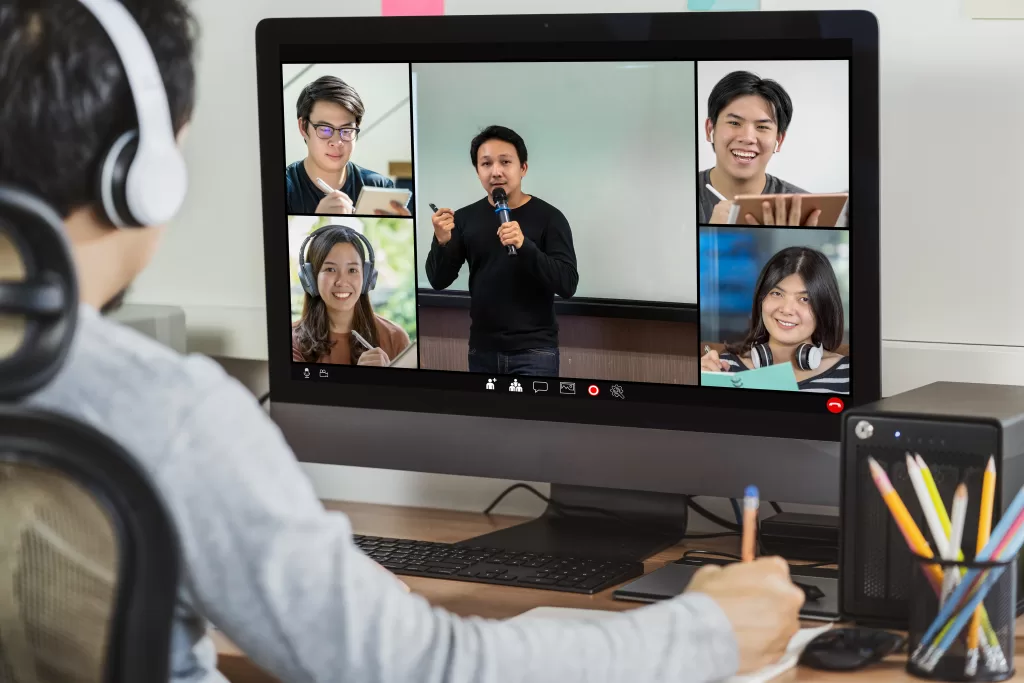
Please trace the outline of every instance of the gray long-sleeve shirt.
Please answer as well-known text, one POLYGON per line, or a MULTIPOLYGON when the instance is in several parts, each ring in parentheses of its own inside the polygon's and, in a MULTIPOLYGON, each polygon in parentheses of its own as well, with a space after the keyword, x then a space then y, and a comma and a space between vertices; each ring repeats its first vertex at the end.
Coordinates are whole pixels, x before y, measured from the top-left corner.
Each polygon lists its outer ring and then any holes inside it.
POLYGON ((206 633, 208 618, 263 668, 287 682, 491 683, 712 681, 734 674, 738 663, 737 645, 726 617, 709 597, 696 593, 594 622, 570 624, 562 620, 500 621, 458 617, 402 590, 397 581, 352 544, 350 524, 344 514, 325 511, 278 429, 245 389, 211 360, 198 356, 184 357, 82 305, 78 334, 68 361, 55 380, 28 402, 87 422, 117 440, 144 465, 169 504, 182 541, 184 575, 172 644, 172 682, 219 682, 214 648, 206 633))

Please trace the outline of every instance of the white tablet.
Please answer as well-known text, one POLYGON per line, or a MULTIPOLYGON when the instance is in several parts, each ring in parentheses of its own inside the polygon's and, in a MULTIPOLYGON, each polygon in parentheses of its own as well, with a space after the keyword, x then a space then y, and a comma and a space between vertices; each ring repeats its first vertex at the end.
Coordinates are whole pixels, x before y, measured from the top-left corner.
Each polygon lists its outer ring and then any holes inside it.
POLYGON ((401 206, 406 207, 413 193, 409 190, 402 188, 388 188, 364 186, 360 192, 355 204, 354 213, 360 215, 374 215, 378 209, 393 215, 395 210, 391 205, 391 201, 397 201, 401 206))

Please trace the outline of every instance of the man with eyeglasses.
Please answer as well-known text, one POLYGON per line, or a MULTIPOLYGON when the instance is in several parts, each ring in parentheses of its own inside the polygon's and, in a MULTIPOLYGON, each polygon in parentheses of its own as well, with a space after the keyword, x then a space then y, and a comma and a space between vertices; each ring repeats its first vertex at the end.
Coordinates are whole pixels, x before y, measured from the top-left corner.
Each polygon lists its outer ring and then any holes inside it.
MULTIPOLYGON (((390 178, 357 165, 350 160, 365 111, 362 100, 354 88, 335 76, 322 76, 304 87, 298 97, 296 107, 298 127, 308 149, 306 157, 289 165, 286 169, 286 209, 289 214, 353 214, 355 201, 364 186, 392 188, 395 184, 390 178), (333 189, 326 193, 322 183, 333 189)), ((393 215, 411 215, 409 210, 397 202, 392 202, 393 215)))

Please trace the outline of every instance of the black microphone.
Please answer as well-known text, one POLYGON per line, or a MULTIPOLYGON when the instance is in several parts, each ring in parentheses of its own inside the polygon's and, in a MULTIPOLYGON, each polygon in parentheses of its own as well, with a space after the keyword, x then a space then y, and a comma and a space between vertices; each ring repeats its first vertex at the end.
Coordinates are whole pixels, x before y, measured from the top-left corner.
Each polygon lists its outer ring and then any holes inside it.
MULTIPOLYGON (((495 204, 495 212, 499 218, 499 225, 510 222, 510 215, 507 200, 507 195, 503 188, 497 186, 492 193, 492 197, 495 204)), ((509 256, 515 256, 517 252, 514 245, 509 244, 507 247, 509 256)))

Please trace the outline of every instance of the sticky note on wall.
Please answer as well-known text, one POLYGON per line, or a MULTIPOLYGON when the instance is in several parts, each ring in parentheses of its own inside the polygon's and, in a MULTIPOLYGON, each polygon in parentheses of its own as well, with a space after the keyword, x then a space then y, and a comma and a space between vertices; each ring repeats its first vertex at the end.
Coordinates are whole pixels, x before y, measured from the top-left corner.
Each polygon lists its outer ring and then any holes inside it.
POLYGON ((966 15, 975 19, 1024 19, 1024 0, 965 0, 966 15))
POLYGON ((444 15, 444 0, 382 0, 381 11, 382 15, 387 16, 409 16, 444 15))
POLYGON ((688 9, 691 11, 741 11, 760 10, 760 0, 688 0, 688 9))

